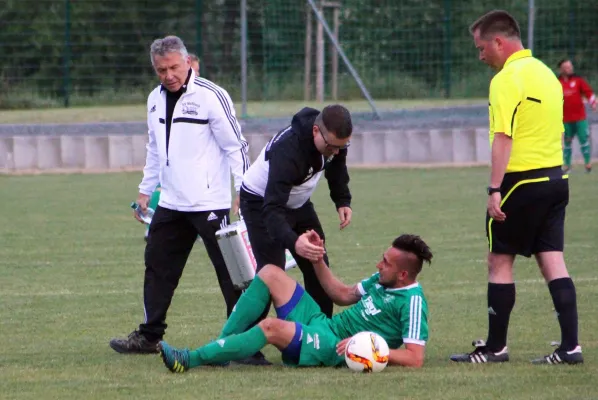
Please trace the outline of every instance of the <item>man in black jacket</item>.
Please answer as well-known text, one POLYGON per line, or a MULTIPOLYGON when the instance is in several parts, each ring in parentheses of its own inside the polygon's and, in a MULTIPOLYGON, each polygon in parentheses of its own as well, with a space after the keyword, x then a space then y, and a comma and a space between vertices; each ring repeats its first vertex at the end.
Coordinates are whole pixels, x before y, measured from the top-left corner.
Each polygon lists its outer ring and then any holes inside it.
POLYGON ((256 262, 258 271, 267 264, 272 264, 285 268, 285 249, 289 249, 303 274, 306 291, 312 296, 326 315, 331 317, 334 304, 325 292, 316 276, 312 263, 323 255, 325 262, 329 265, 324 248, 309 243, 301 234, 309 230, 315 230, 322 239, 324 235, 320 222, 310 198, 323 173, 328 181, 331 197, 336 207, 340 221, 340 230, 350 225, 352 213, 350 206, 351 196, 348 186, 349 180, 346 164, 346 157, 352 132, 351 114, 344 106, 330 105, 320 111, 310 108, 304 108, 293 117, 291 125, 281 131, 270 140, 251 167, 245 173, 240 193, 241 209, 256 262))

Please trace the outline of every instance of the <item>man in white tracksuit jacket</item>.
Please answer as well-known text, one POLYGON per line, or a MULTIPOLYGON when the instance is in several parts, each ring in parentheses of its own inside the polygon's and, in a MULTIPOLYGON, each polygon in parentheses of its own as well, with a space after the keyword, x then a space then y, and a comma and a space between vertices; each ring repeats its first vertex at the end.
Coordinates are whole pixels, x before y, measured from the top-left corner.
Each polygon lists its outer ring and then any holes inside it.
POLYGON ((152 63, 161 83, 148 97, 147 112, 149 139, 143 179, 139 187, 138 203, 144 211, 147 207, 149 199, 157 184, 161 184, 161 194, 158 207, 152 220, 145 252, 144 302, 145 321, 127 337, 110 340, 110 346, 119 353, 157 353, 156 346, 166 331, 166 314, 187 260, 198 234, 202 239, 215 270, 227 307, 227 315, 231 312, 240 294, 233 286, 215 236, 223 221, 228 221, 231 204, 231 171, 237 195, 233 210, 238 211, 238 196, 244 172, 249 166, 246 141, 241 132, 230 97, 226 91, 208 80, 197 77, 191 66, 187 51, 181 39, 174 35, 153 41, 150 52, 152 63))

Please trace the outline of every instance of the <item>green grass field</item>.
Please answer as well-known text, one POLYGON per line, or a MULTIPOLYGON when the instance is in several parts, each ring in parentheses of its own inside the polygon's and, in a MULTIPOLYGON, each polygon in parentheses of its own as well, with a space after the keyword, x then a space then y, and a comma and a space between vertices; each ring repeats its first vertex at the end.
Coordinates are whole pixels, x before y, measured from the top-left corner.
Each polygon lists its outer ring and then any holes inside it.
MULTIPOLYGON (((351 187, 354 195, 353 225, 341 232, 324 183, 314 199, 327 234, 328 253, 335 273, 350 284, 372 273, 377 260, 393 238, 401 233, 419 233, 431 246, 435 255, 432 267, 425 267, 420 280, 427 294, 430 311, 430 336, 424 369, 412 371, 395 366, 375 375, 355 374, 346 369, 291 369, 280 366, 280 356, 274 348, 266 348, 266 356, 278 365, 269 368, 241 367, 196 369, 182 376, 168 373, 158 356, 121 356, 107 346, 111 337, 128 334, 142 319, 143 227, 132 219, 128 205, 135 196, 140 173, 92 175, 0 176, 2 195, 0 312, 2 345, 0 352, 0 398, 39 399, 311 399, 598 399, 598 322, 594 305, 598 302, 596 240, 598 236, 598 174, 584 175, 577 171, 571 175, 571 201, 568 209, 566 259, 577 286, 581 337, 586 363, 582 366, 539 367, 530 365, 527 360, 551 351, 549 342, 561 338, 549 294, 533 262, 522 258, 516 264, 517 298, 510 331, 511 362, 506 365, 455 365, 448 362, 449 353, 470 350, 470 340, 486 337, 486 280, 484 222, 486 168, 454 169, 353 170, 351 187)), ((197 246, 190 258, 168 316, 167 340, 175 346, 195 347, 217 336, 224 319, 224 307, 214 273, 202 246, 197 246)))
MULTIPOLYGON (((60 108, 37 109, 31 110, 0 110, 0 124, 45 123, 71 123, 145 121, 147 112, 145 104, 131 105, 60 108)), ((304 106, 319 108, 334 101, 324 103, 295 101, 274 101, 269 102, 249 102, 247 106, 247 116, 253 118, 291 116, 304 106)), ((426 99, 422 100, 376 100, 375 103, 380 111, 403 109, 472 105, 473 104, 483 104, 487 101, 483 99, 426 99)), ((352 112, 368 112, 372 110, 365 100, 340 101, 352 112)), ((235 106, 238 118, 242 116, 241 103, 236 101, 235 106)))

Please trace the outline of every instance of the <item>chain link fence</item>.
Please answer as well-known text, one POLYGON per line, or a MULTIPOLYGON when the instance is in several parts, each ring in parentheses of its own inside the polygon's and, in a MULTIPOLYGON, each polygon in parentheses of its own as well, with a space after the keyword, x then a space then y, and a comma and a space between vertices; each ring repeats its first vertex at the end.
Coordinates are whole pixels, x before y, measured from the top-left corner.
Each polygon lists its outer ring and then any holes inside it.
MULTIPOLYGON (((246 0, 246 32, 241 30, 241 0, 178 0, 174 2, 131 0, 124 2, 117 0, 7 0, 0 12, 0 109, 81 105, 143 103, 149 90, 157 84, 149 59, 149 46, 155 38, 171 34, 180 36, 191 51, 201 57, 201 74, 226 88, 237 102, 240 98, 242 83, 241 36, 246 34, 247 101, 301 100, 306 99, 344 100, 364 98, 361 91, 305 1, 293 0, 246 0)), ((339 0, 335 1, 315 1, 348 58, 374 99, 474 98, 486 96, 492 72, 479 62, 468 29, 469 24, 486 11, 497 8, 509 10, 520 22, 525 44, 533 46, 534 54, 556 70, 556 63, 560 58, 571 57, 579 73, 598 86, 598 38, 596 27, 598 19, 598 2, 566 0, 426 0, 339 0), (533 31, 529 31, 530 2, 534 4, 533 31)))

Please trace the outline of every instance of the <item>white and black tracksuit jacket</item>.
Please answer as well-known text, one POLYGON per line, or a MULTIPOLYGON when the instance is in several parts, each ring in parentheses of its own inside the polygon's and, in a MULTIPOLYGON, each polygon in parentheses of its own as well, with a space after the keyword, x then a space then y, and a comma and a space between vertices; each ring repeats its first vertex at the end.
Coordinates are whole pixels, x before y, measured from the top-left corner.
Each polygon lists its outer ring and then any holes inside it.
POLYGON ((160 85, 149 94, 147 105, 147 114, 149 141, 147 145, 147 154, 143 180, 139 186, 139 192, 150 196, 159 182, 161 186, 161 194, 159 203, 161 207, 177 211, 205 211, 231 208, 231 187, 230 176, 232 171, 235 189, 239 191, 244 173, 249 166, 248 146, 235 115, 233 104, 227 92, 222 88, 208 80, 196 77, 194 71, 190 70, 186 85, 172 112, 172 121, 168 120, 166 113, 166 102, 167 90, 160 85))

